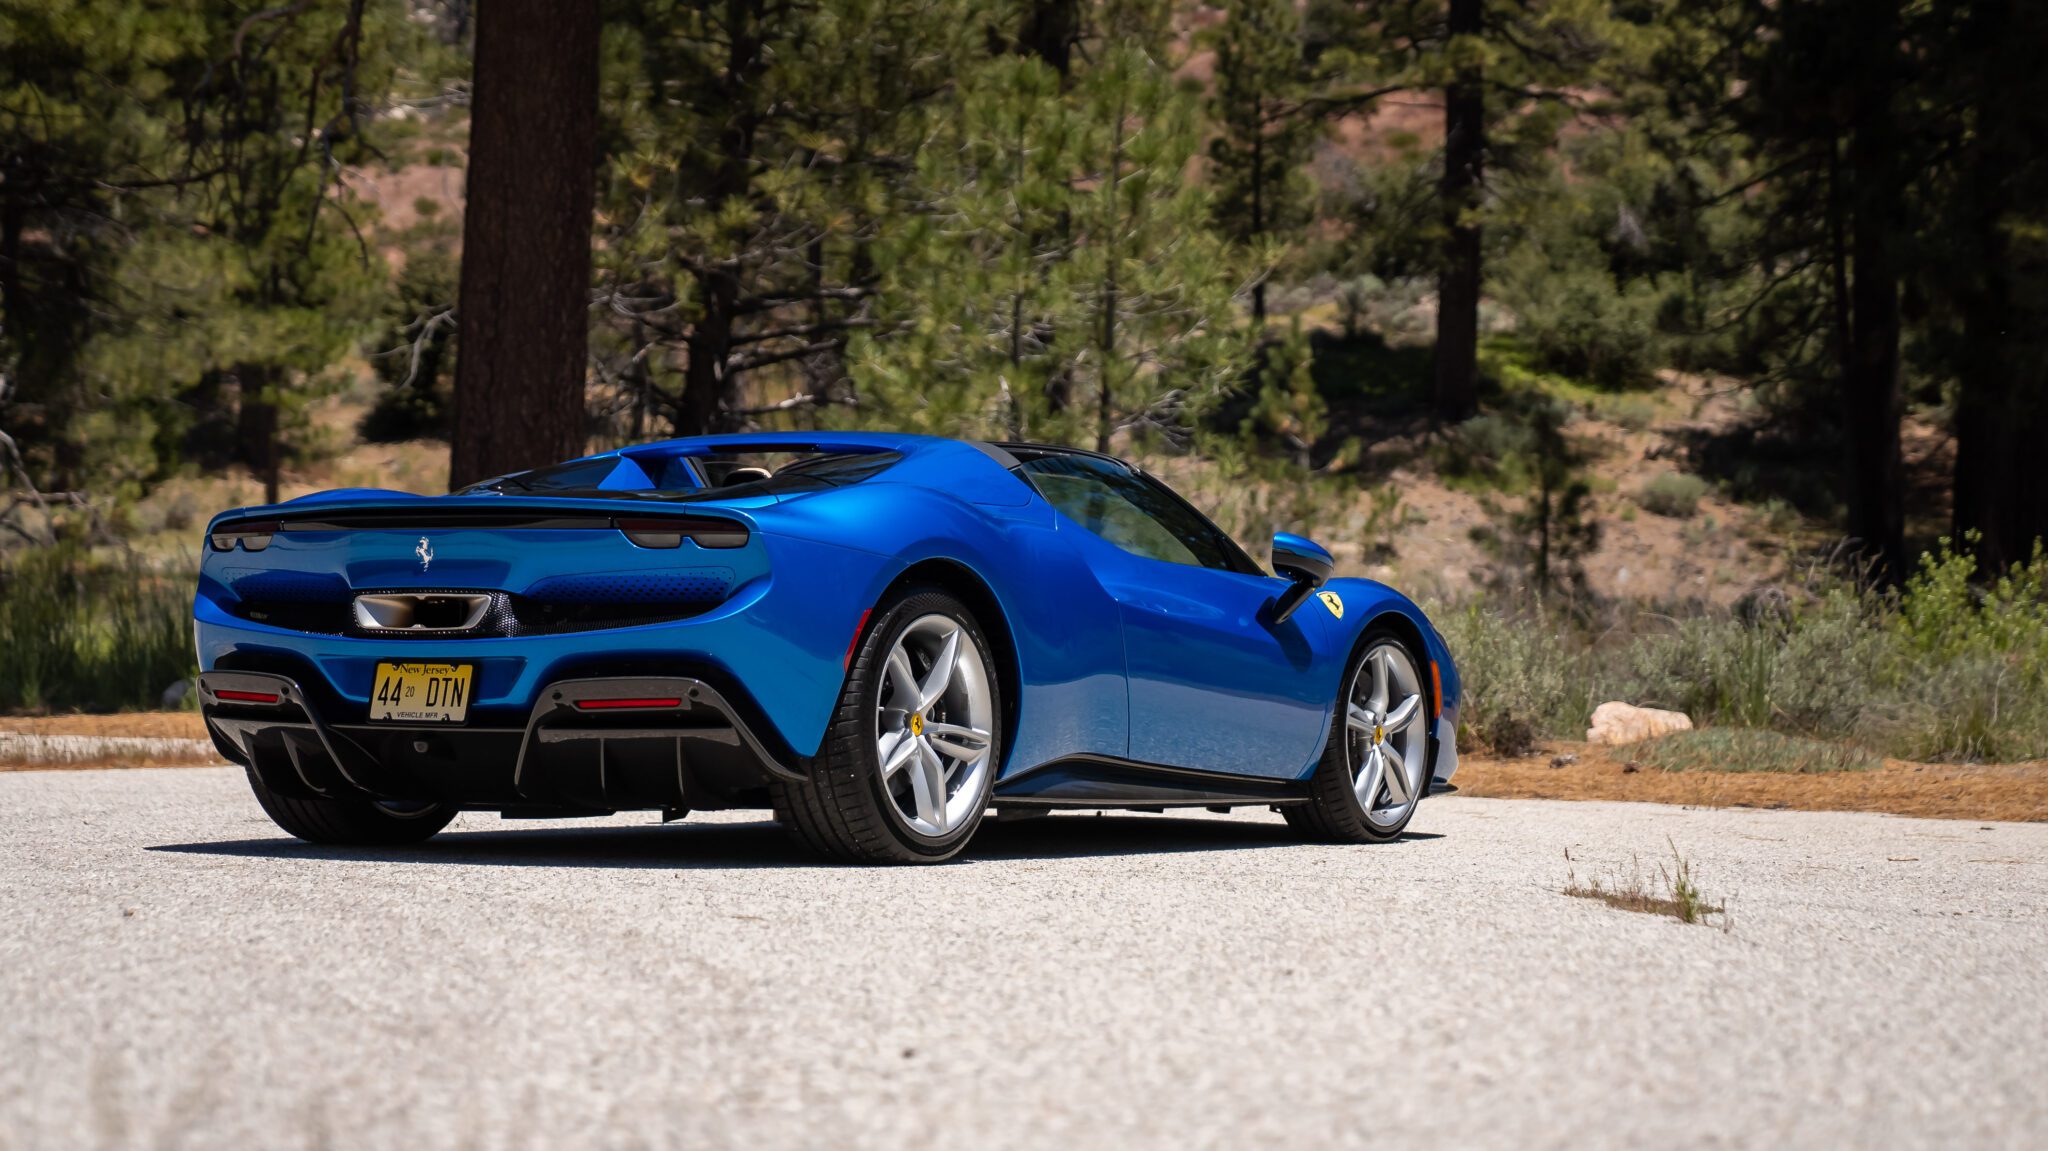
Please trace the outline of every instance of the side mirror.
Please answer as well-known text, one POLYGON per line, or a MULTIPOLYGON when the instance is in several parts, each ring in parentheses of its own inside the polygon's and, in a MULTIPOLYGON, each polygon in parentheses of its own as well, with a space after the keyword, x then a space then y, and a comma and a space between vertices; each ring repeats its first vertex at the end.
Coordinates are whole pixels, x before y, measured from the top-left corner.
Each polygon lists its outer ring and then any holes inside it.
POLYGON ((1329 578, 1334 567, 1334 559, 1326 549, 1303 536, 1282 532, 1274 535, 1271 548, 1272 564, 1277 574, 1290 581, 1290 587, 1273 601, 1270 618, 1275 625, 1284 622, 1329 578))

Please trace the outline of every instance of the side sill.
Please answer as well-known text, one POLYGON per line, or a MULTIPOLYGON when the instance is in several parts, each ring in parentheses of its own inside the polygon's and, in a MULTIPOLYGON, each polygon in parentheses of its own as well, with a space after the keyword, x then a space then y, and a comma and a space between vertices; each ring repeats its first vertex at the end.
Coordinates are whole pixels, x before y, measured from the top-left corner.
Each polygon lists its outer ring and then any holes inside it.
POLYGON ((991 801, 997 805, 1040 808, 1099 809, 1273 805, 1282 806, 1310 801, 1305 782, 1241 776, 1098 756, 1080 756, 1053 761, 998 783, 991 801))

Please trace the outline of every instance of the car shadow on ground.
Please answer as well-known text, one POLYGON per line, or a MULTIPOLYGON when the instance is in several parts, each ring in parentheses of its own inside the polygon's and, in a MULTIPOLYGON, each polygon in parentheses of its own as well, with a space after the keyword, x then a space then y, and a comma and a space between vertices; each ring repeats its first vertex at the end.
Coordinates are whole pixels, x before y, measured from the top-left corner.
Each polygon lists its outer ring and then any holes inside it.
MULTIPOLYGON (((285 837, 157 845, 147 849, 156 852, 254 858, 507 866, 698 869, 838 867, 804 850, 771 821, 619 827, 536 827, 448 831, 423 844, 394 848, 347 848, 316 845, 285 837)), ((1069 814, 1017 822, 986 822, 957 862, 970 863, 1299 847, 1305 842, 1283 823, 1177 817, 1069 814)), ((1407 833, 1393 847, 1441 838, 1428 833, 1407 833)))

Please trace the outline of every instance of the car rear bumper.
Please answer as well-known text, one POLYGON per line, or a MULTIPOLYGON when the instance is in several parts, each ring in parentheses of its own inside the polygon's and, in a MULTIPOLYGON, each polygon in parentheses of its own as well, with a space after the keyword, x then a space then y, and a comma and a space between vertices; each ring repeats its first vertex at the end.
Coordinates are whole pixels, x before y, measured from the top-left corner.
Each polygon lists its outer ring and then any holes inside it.
POLYGON ((773 779, 801 780, 801 765, 746 718, 746 710, 703 679, 679 675, 562 679, 545 684, 522 724, 443 725, 339 722, 294 677, 264 672, 209 671, 198 679, 202 714, 221 754, 252 769, 271 792, 300 798, 353 796, 392 800, 429 800, 474 808, 538 814, 760 805, 762 788, 773 779))
MULTIPOLYGON (((364 722, 378 662, 401 660, 465 663, 474 668, 470 727, 522 729, 546 685, 565 680, 639 675, 696 677, 717 688, 786 759, 799 759, 817 752, 844 682, 846 648, 864 612, 901 567, 901 561, 857 551, 782 539, 763 532, 757 541, 773 560, 773 572, 738 585, 717 607, 686 618, 627 627, 514 637, 444 638, 318 633, 248 619, 234 613, 219 580, 202 583, 193 608, 200 670, 267 673, 295 680, 330 725, 364 722)), ((480 579, 477 590, 498 586, 480 579)))

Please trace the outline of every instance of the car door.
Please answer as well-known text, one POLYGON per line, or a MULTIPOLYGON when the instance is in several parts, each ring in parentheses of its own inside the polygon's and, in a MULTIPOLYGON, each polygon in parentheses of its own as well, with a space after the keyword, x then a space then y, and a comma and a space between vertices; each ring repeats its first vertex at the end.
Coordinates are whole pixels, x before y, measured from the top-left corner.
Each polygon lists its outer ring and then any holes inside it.
POLYGON ((1163 485, 1114 459, 1076 453, 1049 453, 1022 461, 1022 469, 1062 517, 1061 528, 1077 532, 1084 557, 1121 609, 1130 712, 1128 758, 1145 763, 1267 777, 1298 775, 1319 745, 1333 692, 1315 661, 1311 630, 1328 624, 1307 610, 1278 625, 1268 622, 1266 607, 1287 584, 1260 571, 1228 537, 1163 485))

